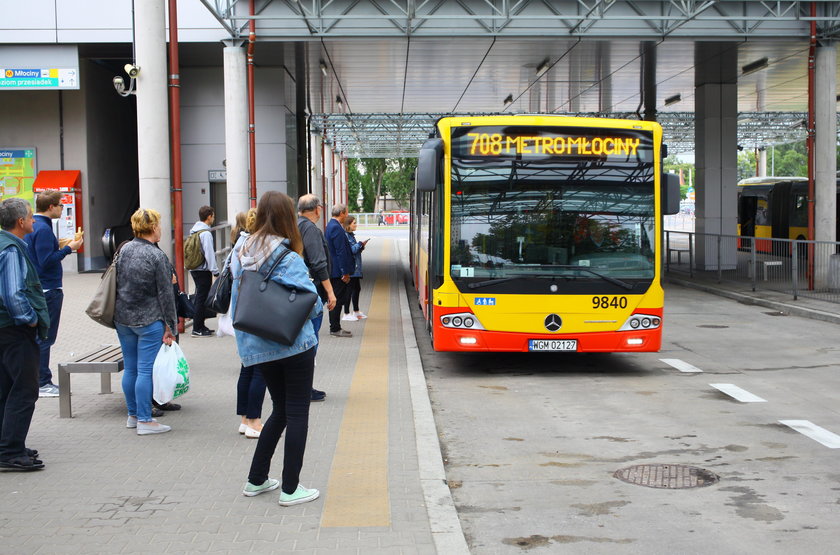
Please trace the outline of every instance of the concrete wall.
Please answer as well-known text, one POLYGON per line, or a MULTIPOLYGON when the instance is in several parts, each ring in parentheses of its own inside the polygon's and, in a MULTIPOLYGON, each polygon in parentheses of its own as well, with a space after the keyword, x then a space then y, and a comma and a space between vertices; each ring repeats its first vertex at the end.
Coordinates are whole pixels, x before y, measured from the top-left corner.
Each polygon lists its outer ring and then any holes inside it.
MULTIPOLYGON (((224 170, 223 162, 225 158, 223 69, 219 67, 181 67, 182 175, 183 185, 184 231, 186 235, 196 220, 199 207, 210 203, 211 185, 208 180, 208 170, 224 170)), ((296 153, 294 149, 294 131, 294 114, 286 99, 294 100, 294 82, 291 82, 292 95, 288 94, 290 78, 283 67, 257 68, 255 72, 255 97, 257 198, 268 189, 287 192, 288 182, 287 170, 294 176, 296 153)), ((223 190, 219 186, 216 196, 223 190)))

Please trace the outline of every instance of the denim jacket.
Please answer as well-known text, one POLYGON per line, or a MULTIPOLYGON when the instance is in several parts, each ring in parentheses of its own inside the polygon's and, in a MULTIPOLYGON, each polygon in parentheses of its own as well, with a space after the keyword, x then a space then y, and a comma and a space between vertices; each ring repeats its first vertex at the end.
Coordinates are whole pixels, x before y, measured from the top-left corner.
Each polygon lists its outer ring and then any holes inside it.
MULTIPOLYGON (((239 355, 242 363, 245 367, 293 356, 304 352, 319 344, 312 325, 306 323, 293 344, 288 346, 235 329, 235 334, 239 355)), ((300 256, 293 252, 283 259, 272 273, 271 280, 295 288, 315 292, 315 286, 309 278, 307 267, 300 256)), ((243 272, 243 262, 247 265, 248 256, 254 254, 247 251, 250 247, 242 236, 238 242, 240 252, 231 258, 231 270, 233 278, 231 301, 231 316, 235 314, 241 276, 243 272)), ((277 246, 259 267, 261 273, 267 272, 273 263, 286 249, 288 243, 284 240, 282 245, 277 246)), ((323 307, 322 302, 318 299, 309 316, 310 320, 322 315, 323 307)))

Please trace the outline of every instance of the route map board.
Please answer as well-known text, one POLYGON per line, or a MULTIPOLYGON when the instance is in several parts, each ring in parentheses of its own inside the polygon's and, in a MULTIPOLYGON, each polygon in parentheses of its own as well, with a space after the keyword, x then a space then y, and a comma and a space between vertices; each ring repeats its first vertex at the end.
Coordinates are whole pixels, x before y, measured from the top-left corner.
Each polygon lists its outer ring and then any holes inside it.
POLYGON ((13 197, 22 198, 34 206, 33 184, 37 175, 36 156, 36 151, 34 147, 25 148, 17 147, 10 148, 0 147, 0 200, 13 197))

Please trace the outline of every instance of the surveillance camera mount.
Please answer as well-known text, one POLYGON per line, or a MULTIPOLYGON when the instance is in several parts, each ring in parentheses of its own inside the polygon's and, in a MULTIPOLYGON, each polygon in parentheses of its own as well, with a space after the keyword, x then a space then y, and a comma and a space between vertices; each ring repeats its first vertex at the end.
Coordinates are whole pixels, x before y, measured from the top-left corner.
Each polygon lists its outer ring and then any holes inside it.
POLYGON ((115 76, 113 79, 113 83, 116 91, 120 96, 127 97, 132 94, 135 94, 135 81, 140 71, 140 67, 130 63, 124 66, 124 69, 129 78, 129 83, 128 88, 126 88, 124 79, 120 76, 115 76))

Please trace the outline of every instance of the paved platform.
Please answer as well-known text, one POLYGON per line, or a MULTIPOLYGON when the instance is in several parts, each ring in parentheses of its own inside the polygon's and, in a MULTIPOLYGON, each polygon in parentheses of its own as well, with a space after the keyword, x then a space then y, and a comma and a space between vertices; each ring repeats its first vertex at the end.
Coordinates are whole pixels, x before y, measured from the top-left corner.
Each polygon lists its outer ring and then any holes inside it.
MULTIPOLYGON (((239 362, 233 337, 196 339, 185 334, 180 342, 191 366, 191 390, 181 401, 183 409, 160 418, 174 430, 161 436, 139 436, 124 427, 126 411, 119 381, 122 374, 113 377, 113 394, 99 395, 99 375, 73 375, 73 419, 59 419, 58 399, 39 399, 27 444, 39 450, 47 468, 36 473, 0 472, 0 553, 397 553, 467 553, 466 544, 447 488, 432 414, 402 283, 408 241, 383 235, 365 251, 362 308, 370 319, 343 324, 354 333, 354 338, 331 338, 324 323, 314 385, 328 393, 327 400, 311 406, 309 437, 301 482, 322 491, 320 500, 289 508, 279 507, 277 491, 249 499, 241 495, 256 442, 239 435, 235 399, 239 362)), ((57 363, 117 340, 115 332, 96 324, 83 314, 99 280, 99 274, 68 274, 65 278, 65 302, 58 342, 53 349, 53 369, 57 363)), ((282 439, 270 475, 279 477, 282 461, 282 439)), ((271 413, 267 394, 263 417, 271 413)))

